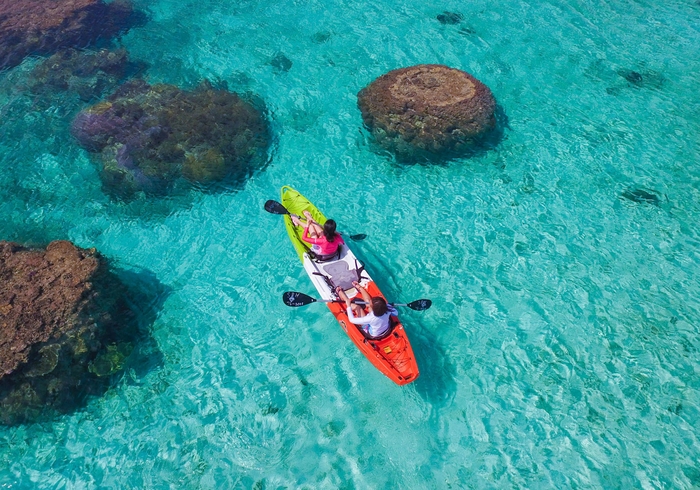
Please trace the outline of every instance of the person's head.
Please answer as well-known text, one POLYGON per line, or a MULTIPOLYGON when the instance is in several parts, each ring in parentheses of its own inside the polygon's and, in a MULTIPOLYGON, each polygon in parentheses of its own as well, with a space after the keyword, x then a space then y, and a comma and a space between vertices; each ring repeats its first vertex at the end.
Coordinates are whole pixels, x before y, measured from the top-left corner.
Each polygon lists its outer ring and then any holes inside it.
POLYGON ((335 239, 336 235, 336 223, 333 219, 328 219, 323 226, 323 232, 326 239, 331 242, 335 239))
POLYGON ((381 316, 388 312, 388 307, 386 302, 384 298, 378 297, 372 297, 371 304, 372 311, 375 316, 381 316))

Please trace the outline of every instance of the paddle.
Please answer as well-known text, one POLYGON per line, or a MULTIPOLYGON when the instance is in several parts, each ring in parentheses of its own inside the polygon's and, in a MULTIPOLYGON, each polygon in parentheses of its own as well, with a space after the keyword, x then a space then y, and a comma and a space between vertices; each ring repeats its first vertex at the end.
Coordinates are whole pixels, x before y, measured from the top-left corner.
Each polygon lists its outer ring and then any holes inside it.
MULTIPOLYGON (((287 306, 294 307, 298 307, 307 305, 316 302, 332 303, 333 302, 342 302, 338 300, 327 300, 317 299, 300 292, 288 291, 283 293, 283 301, 287 306)), ((419 299, 406 304, 388 303, 393 306, 406 306, 417 311, 424 311, 431 307, 432 301, 428 299, 419 299)), ((356 304, 366 304, 361 301, 357 301, 356 304)))
MULTIPOLYGON (((268 212, 273 214, 286 215, 291 213, 287 210, 284 206, 278 202, 273 200, 267 200, 263 208, 268 212)), ((354 235, 350 235, 349 238, 355 241, 363 240, 368 236, 365 234, 356 234, 354 235)))

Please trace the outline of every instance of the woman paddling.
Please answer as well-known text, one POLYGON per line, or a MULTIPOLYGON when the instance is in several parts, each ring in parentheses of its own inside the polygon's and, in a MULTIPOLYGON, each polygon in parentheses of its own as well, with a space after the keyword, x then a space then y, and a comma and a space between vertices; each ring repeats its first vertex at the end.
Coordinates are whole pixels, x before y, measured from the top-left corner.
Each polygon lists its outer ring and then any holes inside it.
POLYGON ((303 224, 297 215, 291 215, 291 220, 295 226, 304 226, 304 231, 301 239, 308 243, 312 244, 311 250, 315 256, 316 260, 321 261, 329 260, 335 257, 338 251, 339 246, 344 244, 342 236, 336 232, 336 222, 331 219, 326 220, 323 227, 313 219, 311 214, 308 210, 303 212, 307 222, 303 224))

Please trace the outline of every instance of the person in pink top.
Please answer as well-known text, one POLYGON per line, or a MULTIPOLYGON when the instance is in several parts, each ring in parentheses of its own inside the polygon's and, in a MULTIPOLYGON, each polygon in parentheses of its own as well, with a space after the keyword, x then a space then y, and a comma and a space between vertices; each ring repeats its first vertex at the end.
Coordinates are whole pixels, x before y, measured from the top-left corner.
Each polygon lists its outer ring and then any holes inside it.
POLYGON ((292 222, 296 226, 304 226, 304 231, 301 239, 308 243, 312 244, 311 250, 314 254, 317 260, 323 261, 333 258, 336 254, 340 245, 344 245, 344 240, 340 234, 336 232, 336 223, 333 219, 328 219, 323 226, 319 225, 312 217, 310 211, 303 211, 307 221, 303 224, 297 215, 291 215, 292 222))

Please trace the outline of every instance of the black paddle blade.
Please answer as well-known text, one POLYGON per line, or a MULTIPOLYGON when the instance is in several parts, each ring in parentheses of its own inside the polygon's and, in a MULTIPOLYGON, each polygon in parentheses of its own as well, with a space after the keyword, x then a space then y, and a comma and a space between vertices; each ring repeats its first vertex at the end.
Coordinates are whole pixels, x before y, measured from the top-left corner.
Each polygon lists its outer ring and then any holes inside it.
POLYGON ((294 307, 298 307, 307 305, 317 301, 316 299, 309 296, 300 292, 288 291, 283 293, 283 301, 287 306, 294 307))
POLYGON ((359 241, 363 240, 368 237, 367 236, 366 234, 358 234, 354 235, 350 235, 350 237, 349 238, 355 241, 359 241))
POLYGON ((422 311, 426 310, 431 307, 432 303, 433 302, 429 299, 419 299, 405 305, 412 309, 418 311, 422 311))
POLYGON ((276 201, 272 200, 267 200, 263 208, 268 212, 274 214, 278 214, 282 215, 289 214, 287 210, 283 205, 276 201))

